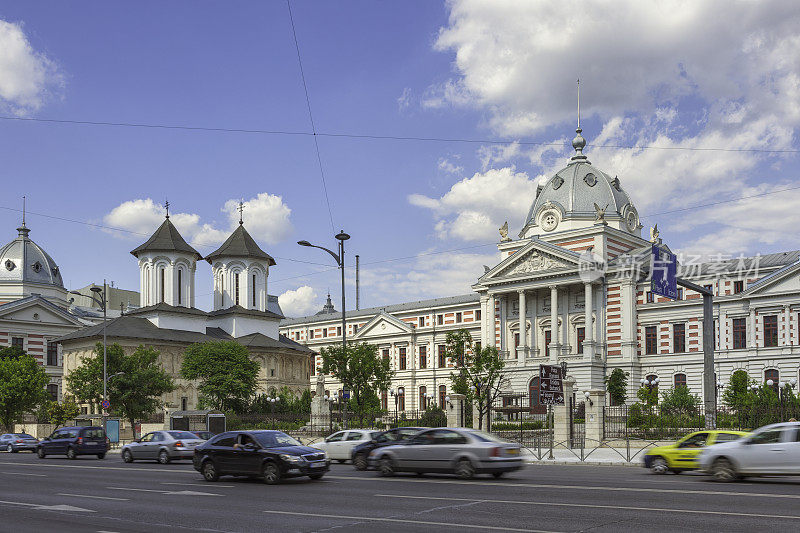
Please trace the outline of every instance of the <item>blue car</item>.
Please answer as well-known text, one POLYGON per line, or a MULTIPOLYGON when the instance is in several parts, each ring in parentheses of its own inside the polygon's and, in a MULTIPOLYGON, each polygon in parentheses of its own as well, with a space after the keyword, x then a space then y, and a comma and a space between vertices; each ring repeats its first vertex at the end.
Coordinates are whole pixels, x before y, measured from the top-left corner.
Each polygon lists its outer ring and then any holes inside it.
POLYGON ((0 435, 0 450, 4 450, 11 453, 16 453, 22 450, 25 450, 33 452, 35 451, 39 442, 36 438, 25 433, 8 433, 6 434, 0 435))
POLYGON ((70 459, 74 459, 79 455, 94 455, 101 459, 105 457, 109 447, 109 442, 102 427, 90 426, 61 427, 48 437, 41 440, 36 449, 38 457, 43 459, 48 455, 65 455, 70 459))

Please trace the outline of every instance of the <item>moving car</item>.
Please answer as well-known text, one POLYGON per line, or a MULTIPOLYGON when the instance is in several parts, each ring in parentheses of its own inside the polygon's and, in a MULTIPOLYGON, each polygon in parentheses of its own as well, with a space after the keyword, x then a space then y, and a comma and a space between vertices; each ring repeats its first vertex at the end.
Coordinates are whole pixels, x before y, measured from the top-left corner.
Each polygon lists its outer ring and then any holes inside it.
POLYGON ((16 453, 22 450, 35 451, 39 442, 35 437, 25 433, 8 433, 6 434, 0 435, 0 449, 4 450, 11 453, 16 453))
POLYGON ((351 456, 352 463, 357 470, 366 470, 368 467, 368 457, 371 451, 378 448, 396 444, 401 442, 407 440, 421 431, 429 428, 419 427, 402 427, 388 430, 380 433, 371 440, 357 445, 352 449, 351 456))
POLYGON ((718 443, 735 441, 748 434, 747 432, 727 430, 705 430, 693 432, 687 435, 673 444, 649 449, 643 457, 643 466, 655 474, 664 474, 670 471, 674 473, 698 469, 699 465, 697 460, 700 453, 705 447, 718 443))
POLYGON ((193 433, 203 440, 208 440, 212 438, 212 437, 216 434, 210 431, 192 431, 192 433, 193 433))
POLYGON ((364 429, 351 429, 336 432, 326 438, 323 442, 315 443, 315 447, 326 452, 327 456, 331 459, 343 463, 351 458, 352 451, 355 446, 371 441, 377 437, 381 432, 380 431, 364 429))
POLYGON ((216 481, 223 475, 238 475, 260 477, 268 484, 274 484, 287 477, 307 476, 314 480, 321 479, 329 469, 330 462, 325 453, 317 449, 305 446, 292 437, 279 431, 262 430, 260 431, 230 431, 221 434, 195 448, 193 463, 195 470, 199 471, 208 482, 216 481))
POLYGON ((471 479, 475 474, 488 473, 498 478, 505 473, 523 468, 519 444, 505 442, 490 434, 467 428, 437 428, 423 431, 401 444, 374 449, 369 455, 369 465, 377 467, 382 476, 391 476, 398 472, 416 472, 420 474, 428 472, 453 473, 463 479, 471 479))
POLYGON ((136 460, 156 460, 162 464, 167 464, 176 459, 189 459, 193 457, 195 447, 206 441, 192 432, 175 430, 157 431, 149 433, 140 438, 122 447, 121 456, 124 462, 130 463, 136 460))
POLYGON ((60 428, 40 441, 36 449, 38 457, 44 459, 47 455, 64 454, 70 459, 74 459, 79 455, 95 455, 100 459, 104 458, 109 448, 109 442, 102 427, 90 426, 75 426, 60 428))
POLYGON ((736 480, 748 476, 773 475, 800 475, 800 421, 767 425, 758 429, 751 434, 737 441, 719 444, 705 448, 699 458, 700 468, 714 476, 715 480, 724 482, 736 480))

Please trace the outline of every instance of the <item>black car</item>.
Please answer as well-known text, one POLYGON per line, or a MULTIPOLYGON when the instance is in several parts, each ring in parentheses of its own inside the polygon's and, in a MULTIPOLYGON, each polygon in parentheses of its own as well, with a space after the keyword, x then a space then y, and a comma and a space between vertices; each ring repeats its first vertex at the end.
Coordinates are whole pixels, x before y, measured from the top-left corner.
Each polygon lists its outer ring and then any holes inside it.
POLYGON ((79 455, 95 455, 100 459, 104 458, 110 446, 108 439, 102 427, 88 426, 61 427, 48 437, 41 440, 38 445, 36 450, 39 458, 44 458, 48 455, 57 454, 64 454, 70 459, 74 459, 79 455))
POLYGON ((357 470, 366 470, 368 467, 368 456, 372 450, 386 446, 397 444, 407 440, 419 432, 428 428, 418 427, 402 427, 388 430, 380 433, 377 437, 370 441, 358 445, 354 447, 351 453, 352 463, 357 470))
POLYGON ((279 431, 262 430, 264 431, 231 431, 220 434, 195 448, 193 466, 208 481, 217 481, 220 476, 227 475, 261 477, 268 484, 274 484, 287 477, 307 476, 315 480, 321 479, 330 467, 330 461, 323 451, 305 446, 294 438, 279 431))

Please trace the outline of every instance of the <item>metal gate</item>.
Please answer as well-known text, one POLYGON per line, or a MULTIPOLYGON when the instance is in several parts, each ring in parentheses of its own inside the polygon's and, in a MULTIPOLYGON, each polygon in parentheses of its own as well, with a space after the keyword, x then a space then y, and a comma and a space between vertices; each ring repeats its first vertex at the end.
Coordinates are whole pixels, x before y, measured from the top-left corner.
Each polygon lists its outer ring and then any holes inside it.
POLYGON ((585 402, 576 402, 574 396, 569 398, 569 448, 583 448, 585 445, 585 402))

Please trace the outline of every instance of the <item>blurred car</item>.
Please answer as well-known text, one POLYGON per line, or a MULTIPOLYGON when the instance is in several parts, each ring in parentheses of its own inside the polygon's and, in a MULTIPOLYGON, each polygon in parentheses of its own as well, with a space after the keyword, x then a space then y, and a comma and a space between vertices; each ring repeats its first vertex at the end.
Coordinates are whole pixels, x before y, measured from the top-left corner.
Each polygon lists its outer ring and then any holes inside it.
POLYGON ((327 456, 331 459, 343 463, 351 458, 352 451, 355 446, 371 441, 377 437, 380 433, 380 431, 364 429, 351 429, 339 431, 325 438, 324 441, 314 444, 314 447, 326 452, 327 456))
POLYGON ((0 435, 0 450, 4 450, 11 453, 16 453, 22 450, 27 450, 35 453, 39 441, 34 437, 25 433, 8 433, 6 434, 0 435))
POLYGON ((775 475, 800 475, 800 422, 789 422, 763 426, 747 436, 736 441, 714 445, 704 449, 699 458, 700 468, 713 476, 715 480, 724 482, 736 480, 748 476, 775 475))
POLYGON ((655 474, 664 474, 670 471, 676 473, 698 469, 699 465, 697 460, 702 450, 706 447, 718 443, 735 441, 748 434, 747 432, 727 430, 704 430, 691 433, 687 435, 673 444, 649 449, 643 457, 643 466, 655 474))
POLYGON ((210 431, 191 431, 200 438, 204 440, 208 440, 212 438, 212 437, 216 434, 210 431))
POLYGON ((354 466, 357 470, 366 470, 368 467, 368 457, 371 451, 378 448, 396 444, 407 440, 426 428, 422 427, 403 427, 392 429, 378 433, 372 440, 356 445, 352 450, 351 455, 351 459, 354 466))
POLYGON ((467 428, 437 428, 423 431, 403 443, 376 449, 371 452, 369 458, 370 466, 377 467, 382 476, 391 476, 398 472, 416 472, 420 474, 428 472, 452 473, 463 479, 470 479, 477 474, 488 473, 499 479, 504 473, 519 470, 523 465, 519 444, 505 442, 490 434, 467 428))
POLYGON ((321 479, 329 469, 330 462, 325 453, 315 448, 305 446, 294 438, 279 431, 263 430, 259 431, 231 431, 220 434, 194 449, 193 466, 208 481, 217 481, 221 475, 242 475, 260 477, 268 484, 274 484, 287 477, 307 476, 314 480, 321 479))
POLYGON ((59 454, 64 454, 70 459, 74 459, 80 455, 95 455, 100 459, 104 458, 110 446, 105 432, 102 427, 90 426, 75 426, 60 428, 40 441, 36 448, 38 457, 42 459, 48 455, 59 454))
POLYGON ((121 450, 121 456, 124 462, 130 463, 136 460, 155 460, 162 464, 167 464, 176 459, 189 459, 193 457, 196 446, 206 441, 192 432, 175 430, 149 432, 141 438, 123 446, 121 450))

